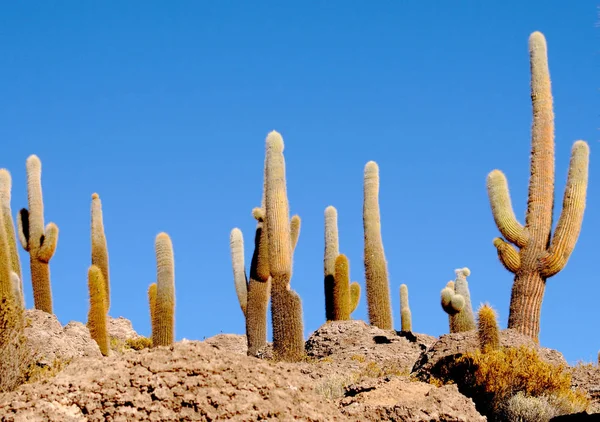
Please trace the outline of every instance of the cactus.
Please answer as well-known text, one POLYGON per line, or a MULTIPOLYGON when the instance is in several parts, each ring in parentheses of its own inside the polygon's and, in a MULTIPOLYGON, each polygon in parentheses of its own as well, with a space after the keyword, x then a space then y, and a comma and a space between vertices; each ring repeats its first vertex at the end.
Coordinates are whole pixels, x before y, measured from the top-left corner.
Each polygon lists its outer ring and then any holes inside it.
POLYGON ((103 278, 103 274, 100 268, 95 265, 91 265, 88 270, 88 284, 90 299, 90 305, 87 326, 90 332, 90 336, 96 341, 103 356, 108 356, 109 352, 109 344, 107 326, 106 294, 105 285, 103 278))
POLYGON ((157 266, 156 296, 153 313, 152 336, 153 346, 169 346, 173 344, 174 340, 174 331, 175 291, 174 259, 173 248, 171 240, 167 233, 162 232, 157 235, 155 241, 155 247, 157 266))
POLYGON ((49 262, 57 248, 58 234, 58 228, 53 222, 44 227, 44 208, 41 183, 41 162, 36 155, 30 155, 26 162, 28 199, 29 209, 24 208, 19 211, 17 222, 19 239, 22 246, 29 254, 35 308, 53 314, 49 262))
POLYGON ((335 261, 333 289, 333 320, 349 320, 350 318, 352 301, 350 289, 349 264, 348 258, 343 254, 339 254, 335 261))
POLYGON ((402 284, 400 287, 400 292, 401 314, 401 331, 412 332, 412 320, 411 311, 409 306, 408 293, 408 289, 406 284, 402 284))
POLYGON ((446 286, 441 292, 441 305, 444 311, 448 314, 449 320, 449 329, 451 334, 457 332, 456 318, 457 314, 463 310, 465 306, 465 298, 459 294, 456 294, 455 289, 455 285, 454 281, 449 281, 446 286))
POLYGON ((22 273, 17 244, 14 222, 12 217, 11 204, 11 197, 12 179, 9 171, 5 169, 0 169, 0 203, 7 239, 11 263, 11 271, 15 273, 19 280, 20 297, 23 298, 23 308, 24 306, 24 296, 22 280, 22 273))
POLYGON ((359 283, 355 281, 350 284, 350 313, 352 314, 356 309, 360 301, 361 292, 361 288, 359 283))
POLYGON ((105 293, 106 307, 106 311, 110 310, 110 291, 109 268, 109 262, 107 246, 103 222, 103 216, 101 199, 97 193, 92 194, 91 217, 91 239, 92 265, 96 265, 102 271, 105 293))
POLYGON ((324 283, 326 321, 335 320, 334 313, 333 296, 335 273, 335 266, 336 260, 339 255, 339 242, 338 233, 337 212, 336 208, 332 206, 328 206, 325 210, 325 239, 324 262, 324 283))
POLYGON ((147 292, 149 304, 150 316, 150 320, 152 328, 152 332, 154 332, 154 325, 155 309, 156 303, 157 289, 157 285, 156 283, 152 283, 149 287, 147 292))
POLYGON ((478 338, 481 351, 484 353, 500 349, 500 339, 496 313, 492 307, 487 304, 483 304, 478 311, 478 338))
POLYGON ((471 303, 470 298, 470 294, 466 277, 470 276, 470 271, 467 267, 455 270, 456 278, 454 284, 455 293, 464 299, 464 307, 454 316, 455 332, 459 332, 475 330, 476 327, 471 303))
POLYGON ((363 215, 364 237, 364 256, 368 311, 370 324, 382 329, 393 329, 393 323, 387 267, 382 240, 379 205, 379 167, 373 160, 366 164, 364 172, 364 192, 363 215))
POLYGON ((273 333, 274 358, 286 361, 300 361, 304 356, 304 346, 302 308, 301 300, 297 293, 291 289, 290 284, 292 269, 292 248, 288 201, 286 189, 285 159, 283 154, 284 146, 283 139, 279 133, 273 131, 266 137, 265 202, 265 210, 267 225, 270 273, 272 278, 271 295, 271 309, 273 333))
POLYGON ((494 170, 487 176, 487 189, 494 220, 503 238, 494 238, 494 243, 500 260, 506 269, 515 275, 512 289, 508 327, 538 340, 541 309, 546 281, 564 268, 574 248, 579 235, 585 207, 588 178, 589 146, 583 141, 578 141, 573 144, 562 211, 553 235, 551 235, 554 200, 554 126, 553 103, 545 37, 538 31, 529 36, 529 44, 533 117, 532 123, 530 176, 527 209, 524 226, 515 218, 505 175, 499 170, 494 170))

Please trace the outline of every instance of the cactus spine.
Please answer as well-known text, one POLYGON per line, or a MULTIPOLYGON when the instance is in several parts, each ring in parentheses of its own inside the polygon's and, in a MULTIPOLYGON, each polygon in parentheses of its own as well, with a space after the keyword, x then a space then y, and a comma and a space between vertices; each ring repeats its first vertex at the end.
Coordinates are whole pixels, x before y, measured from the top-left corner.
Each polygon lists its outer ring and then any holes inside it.
POLYGON ((465 298, 459 294, 455 293, 455 285, 454 281, 449 281, 446 286, 441 292, 441 305, 444 311, 448 314, 449 320, 449 327, 450 333, 458 332, 457 328, 456 319, 457 314, 463 310, 465 306, 465 298))
POLYGON ((53 314, 49 262, 56 249, 58 237, 58 228, 53 222, 44 227, 44 208, 41 183, 41 162, 36 155, 32 155, 26 160, 28 200, 29 209, 24 208, 20 210, 17 222, 20 242, 23 248, 29 252, 31 273, 35 308, 53 314))
POLYGON ((401 314, 401 331, 407 331, 412 332, 412 318, 411 311, 409 306, 408 293, 408 288, 406 284, 402 284, 400 287, 400 292, 401 314))
POLYGON ((495 223, 504 239, 499 237, 493 240, 503 266, 515 275, 512 289, 508 327, 538 340, 541 309, 546 281, 564 268, 574 248, 579 235, 585 207, 588 180, 589 146, 583 141, 578 141, 573 144, 562 210, 555 232, 551 237, 554 200, 554 115, 545 36, 538 31, 529 36, 529 45, 533 115, 531 142, 531 174, 529 183, 528 202, 524 226, 515 218, 505 175, 499 170, 494 170, 487 176, 487 190, 495 223))
POLYGON ((328 206, 325 210, 325 239, 324 262, 324 282, 326 321, 335 320, 334 313, 334 290, 335 268, 336 260, 339 255, 339 244, 337 216, 337 212, 336 208, 332 206, 328 206))
POLYGON ((17 244, 14 222, 12 217, 11 204, 11 197, 12 179, 9 171, 5 169, 0 169, 0 203, 8 245, 11 265, 11 271, 15 273, 19 280, 19 294, 23 301, 23 308, 24 306, 24 295, 22 281, 22 273, 17 244))
POLYGON ((379 167, 373 160, 366 164, 364 172, 364 192, 363 215, 364 237, 364 251, 365 273, 368 309, 370 324, 383 329, 393 329, 393 323, 387 267, 382 240, 379 204, 379 167))
POLYGON ((100 268, 95 265, 91 265, 88 270, 88 286, 90 298, 90 305, 87 326, 90 332, 91 337, 95 340, 99 347, 101 352, 104 356, 108 356, 109 352, 109 346, 107 326, 106 292, 105 287, 105 283, 103 279, 103 274, 100 268))
POLYGON ((102 272, 105 292, 106 307, 106 311, 110 310, 110 291, 109 268, 109 262, 107 246, 103 222, 103 216, 101 199, 97 193, 92 194, 91 217, 91 239, 92 265, 96 265, 102 272))
POLYGON ((304 346, 302 308, 301 299, 295 291, 291 290, 290 281, 292 270, 292 248, 288 198, 287 197, 285 163, 283 152, 284 148, 283 140, 279 133, 272 131, 266 138, 266 173, 265 205, 268 239, 270 273, 272 278, 271 295, 271 312, 272 318, 274 355, 276 359, 288 361, 300 361, 304 355, 304 346))
POLYGON ((158 234, 155 240, 155 244, 157 267, 157 279, 156 298, 153 313, 152 336, 153 346, 169 346, 173 344, 174 340, 174 313, 175 309, 174 260, 173 248, 171 240, 167 233, 162 232, 158 234))
POLYGON ((481 351, 484 353, 500 349, 500 339, 499 330, 496 313, 493 308, 487 304, 483 304, 478 311, 478 337, 481 351))

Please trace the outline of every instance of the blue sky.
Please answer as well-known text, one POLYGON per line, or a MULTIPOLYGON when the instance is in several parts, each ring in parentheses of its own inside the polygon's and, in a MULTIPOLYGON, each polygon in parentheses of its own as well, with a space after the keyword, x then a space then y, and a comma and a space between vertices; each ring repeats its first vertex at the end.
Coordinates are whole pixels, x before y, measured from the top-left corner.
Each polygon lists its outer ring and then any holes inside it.
MULTIPOLYGON (((235 226, 244 232, 248 265, 255 224, 250 212, 261 200, 265 136, 274 128, 284 136, 290 208, 302 217, 302 229, 294 260, 293 287, 302 297, 306 337, 324 322, 323 265, 324 209, 331 204, 339 210, 340 250, 349 256, 352 279, 364 284, 362 212, 363 166, 371 159, 380 164, 382 233, 390 276, 395 327, 400 325, 398 288, 402 282, 408 284, 414 331, 438 336, 448 331, 447 316, 439 305, 439 293, 458 267, 469 266, 473 307, 487 300, 498 310, 502 328, 506 327, 512 277, 499 263, 491 240, 497 235, 484 186, 487 173, 496 167, 506 172, 517 217, 524 221, 529 165, 531 112, 527 39, 532 31, 541 30, 547 38, 556 117, 556 214, 560 211, 571 146, 578 138, 590 142, 590 183, 582 233, 566 269, 548 281, 542 312, 541 345, 561 350, 569 361, 594 360, 600 348, 598 250, 600 220, 597 172, 600 32, 597 2, 585 0, 574 2, 359 2, 355 1, 253 2, 132 1, 80 2, 9 2, 0 7, 0 138, 4 144, 0 164, 13 174, 13 214, 26 205, 25 160, 33 152, 41 158, 46 222, 54 221, 60 228, 59 244, 51 265, 54 310, 61 322, 86 321, 88 308, 87 269, 90 264, 90 204, 93 191, 101 195, 110 256, 112 316, 129 318, 138 332, 148 336, 150 328, 146 289, 155 279, 154 237, 163 230, 173 238, 176 263, 176 338, 201 339, 220 333, 244 333, 244 321, 233 287, 228 235, 235 226)), ((21 249, 28 306, 33 306, 27 254, 21 249)), ((364 295, 353 318, 368 319, 364 295)))

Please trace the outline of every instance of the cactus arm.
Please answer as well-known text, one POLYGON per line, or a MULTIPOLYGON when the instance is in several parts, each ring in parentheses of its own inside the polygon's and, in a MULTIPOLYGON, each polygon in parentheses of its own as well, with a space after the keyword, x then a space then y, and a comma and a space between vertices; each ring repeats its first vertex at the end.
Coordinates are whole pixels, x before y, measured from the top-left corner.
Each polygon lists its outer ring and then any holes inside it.
POLYGON ((245 267, 243 234, 239 228, 235 228, 231 231, 230 238, 230 244, 234 284, 239 303, 245 317, 247 314, 247 304, 248 282, 245 267))
POLYGON ((356 309, 358 305, 360 300, 361 288, 359 283, 355 281, 350 284, 350 313, 353 313, 356 309))
POLYGON ((556 274, 564 268, 576 244, 581 228, 586 202, 586 196, 588 181, 589 153, 589 146, 583 141, 577 141, 573 146, 566 187, 564 194, 562 211, 548 251, 541 256, 541 277, 547 278, 556 274))
POLYGON ((46 227, 44 236, 42 238, 40 248, 38 254, 38 258, 41 262, 48 263, 54 254, 57 246, 58 236, 59 231, 57 226, 53 223, 49 223, 46 227))
POLYGON ((441 290, 441 305, 443 309, 446 313, 450 315, 454 315, 461 311, 465 305, 465 301, 463 296, 455 293, 453 287, 448 287, 448 286, 441 290))
POLYGON ((332 206, 328 206, 325 210, 324 215, 324 241, 325 245, 324 250, 324 283, 325 305, 326 321, 334 320, 333 299, 333 291, 335 267, 335 263, 336 259, 339 254, 339 239, 337 217, 337 212, 336 208, 332 206))
POLYGON ((109 346, 107 326, 107 317, 105 291, 103 276, 101 269, 95 265, 91 265, 88 270, 88 284, 90 300, 90 305, 87 326, 90 332, 90 336, 95 340, 99 347, 102 355, 107 356, 109 353, 109 346))
POLYGON ((335 261, 335 271, 333 287, 334 320, 349 320, 351 311, 350 312, 351 299, 350 295, 349 262, 348 258, 343 254, 339 254, 335 261))
POLYGON ((494 220, 501 234, 510 242, 520 247, 524 247, 527 243, 528 239, 528 235, 524 227, 518 221, 515 216, 511 200, 506 177, 500 170, 494 170, 488 175, 487 184, 488 195, 494 220))
POLYGON ((105 285, 105 292, 106 306, 107 314, 110 308, 110 285, 109 262, 109 257, 103 221, 102 201, 97 193, 92 193, 91 210, 91 258, 92 264, 98 266, 102 272, 105 285))
POLYGON ((154 314, 156 301, 157 291, 157 286, 156 281, 149 286, 149 287, 147 292, 149 304, 150 315, 151 325, 155 324, 154 323, 154 314))
POLYGON ((24 250, 28 252, 30 251, 29 242, 29 214, 27 208, 22 208, 17 215, 17 227, 18 237, 21 244, 24 250))
POLYGON ((291 219, 290 225, 291 245, 292 253, 293 253, 296 247, 298 240, 300 232, 301 226, 301 220, 299 216, 298 215, 294 215, 291 219))
POLYGON ((501 262, 506 269, 514 274, 520 269, 521 265, 521 261, 519 253, 512 245, 506 242, 500 238, 494 238, 494 245, 497 250, 498 256, 501 262))
POLYGON ((531 96, 533 112, 532 137, 529 192, 525 227, 536 242, 536 246, 545 248, 552 226, 554 198, 554 118, 550 76, 548 62, 546 41, 543 35, 536 31, 529 36, 529 46, 531 81, 531 96))

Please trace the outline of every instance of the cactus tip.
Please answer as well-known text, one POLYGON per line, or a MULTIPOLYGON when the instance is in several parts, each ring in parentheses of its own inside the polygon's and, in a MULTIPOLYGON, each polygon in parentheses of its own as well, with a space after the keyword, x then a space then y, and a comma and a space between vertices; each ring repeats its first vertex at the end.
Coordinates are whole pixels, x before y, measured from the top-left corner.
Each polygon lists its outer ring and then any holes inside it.
POLYGON ((231 232, 230 236, 231 240, 242 238, 242 232, 240 229, 236 227, 231 230, 231 232))
POLYGON ((274 130, 267 135, 266 144, 267 142, 267 147, 272 148, 278 151, 283 152, 284 148, 284 144, 283 139, 280 133, 274 130))
POLYGON ((329 205, 331 206, 326 207, 325 211, 325 215, 335 215, 337 213, 337 209, 333 206, 329 205))
POLYGON ((264 213, 263 209, 259 207, 255 207, 252 211, 252 214, 255 219, 259 221, 263 221, 264 219, 264 213))
POLYGON ((573 145, 572 150, 581 149, 585 149, 589 154, 589 146, 586 141, 581 140, 577 140, 573 145))
POLYGON ((92 196, 92 200, 98 199, 99 197, 100 196, 96 193, 93 193, 92 196))
POLYGON ((365 166, 365 172, 374 172, 374 173, 379 171, 379 167, 377 163, 374 161, 369 161, 365 166))

